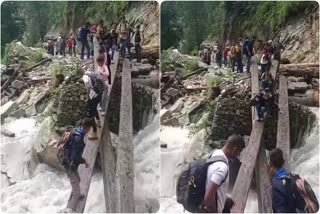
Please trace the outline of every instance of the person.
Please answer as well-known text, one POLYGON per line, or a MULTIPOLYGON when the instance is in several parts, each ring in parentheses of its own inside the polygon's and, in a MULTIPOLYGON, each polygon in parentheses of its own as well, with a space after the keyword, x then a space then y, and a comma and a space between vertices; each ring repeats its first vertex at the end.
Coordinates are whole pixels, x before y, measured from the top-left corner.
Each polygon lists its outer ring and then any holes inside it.
POLYGON ((250 73, 251 59, 252 56, 254 56, 254 44, 256 37, 254 37, 250 40, 248 40, 244 43, 245 47, 244 45, 245 52, 244 52, 246 56, 247 63, 246 67, 247 71, 247 73, 250 73))
POLYGON ((266 112, 266 116, 272 116, 272 111, 275 107, 278 111, 280 110, 277 103, 275 101, 269 88, 265 88, 264 91, 264 93, 260 93, 254 96, 251 100, 251 106, 255 106, 256 108, 258 118, 257 121, 263 121, 264 119, 265 114, 266 112))
POLYGON ((234 59, 237 64, 237 73, 241 73, 243 72, 242 57, 241 49, 239 45, 235 45, 235 54, 234 59))
POLYGON ((104 32, 105 32, 102 38, 103 43, 103 47, 106 53, 109 54, 109 52, 112 46, 111 39, 111 34, 112 33, 108 32, 108 30, 106 26, 104 26, 104 32))
POLYGON ((235 62, 235 44, 233 44, 230 49, 229 55, 231 63, 232 71, 233 72, 234 72, 235 62))
POLYGON ((215 213, 219 212, 220 213, 224 210, 230 210, 233 205, 232 201, 232 199, 227 199, 227 193, 229 182, 229 164, 228 159, 233 159, 237 158, 245 147, 245 142, 243 138, 239 135, 234 134, 228 137, 226 144, 222 148, 213 152, 212 157, 222 156, 225 160, 225 162, 219 161, 212 164, 208 166, 207 173, 207 177, 205 194, 204 199, 202 205, 200 209, 201 212, 215 213), (226 204, 229 207, 225 207, 226 204))
POLYGON ((218 66, 221 67, 222 67, 222 56, 223 58, 222 53, 221 47, 218 47, 216 54, 216 59, 215 59, 218 66))
POLYGON ((274 57, 273 57, 274 59, 279 61, 280 63, 281 59, 281 50, 284 50, 284 46, 283 46, 281 42, 280 44, 280 37, 278 36, 275 41, 274 45, 273 46, 274 57))
POLYGON ((283 157, 283 152, 279 148, 275 148, 270 151, 270 154, 268 168, 268 173, 272 181, 272 208, 274 213, 296 213, 298 209, 303 210, 305 204, 303 199, 300 194, 295 194, 295 190, 293 188, 292 181, 289 174, 283 166, 284 166, 285 161, 283 157))
POLYGON ((90 29, 90 31, 92 34, 96 34, 97 30, 97 28, 95 24, 93 24, 90 29))
POLYGON ((210 48, 209 47, 206 53, 206 61, 207 65, 210 65, 211 63, 211 57, 212 53, 210 48))
POLYGON ((102 20, 100 20, 97 27, 96 32, 96 37, 98 41, 100 44, 101 46, 102 40, 102 39, 104 36, 105 32, 104 29, 105 31, 104 25, 104 21, 102 20))
POLYGON ((76 47, 77 43, 76 39, 72 33, 71 35, 73 43, 73 46, 72 46, 74 57, 76 57, 76 47))
POLYGON ((271 64, 270 53, 270 51, 268 47, 268 44, 264 44, 264 46, 262 50, 262 55, 260 60, 261 70, 261 74, 265 73, 266 71, 268 74, 269 70, 269 64, 271 64))
POLYGON ((108 66, 105 64, 107 63, 106 61, 108 58, 107 53, 103 53, 105 54, 99 54, 99 56, 97 58, 98 72, 100 75, 104 83, 104 89, 102 97, 100 104, 101 111, 101 115, 104 115, 106 110, 106 103, 108 90, 110 87, 111 83, 110 72, 108 66), (110 83, 109 81, 110 79, 110 83))
POLYGON ((130 59, 130 48, 128 42, 129 42, 128 39, 130 35, 129 34, 129 26, 124 16, 123 16, 120 23, 119 24, 117 28, 117 32, 119 37, 118 42, 118 44, 124 49, 120 49, 120 51, 124 51, 124 53, 121 53, 121 55, 125 56, 125 54, 126 48, 128 51, 129 57, 130 59))
POLYGON ((88 118, 92 118, 92 119, 96 118, 97 122, 96 124, 93 119, 92 123, 93 133, 88 136, 89 139, 97 139, 97 126, 101 127, 100 126, 100 119, 99 114, 97 108, 98 105, 101 101, 102 96, 103 92, 101 85, 97 84, 100 83, 99 77, 100 76, 90 71, 84 71, 82 68, 83 75, 82 79, 83 79, 85 86, 87 90, 88 98, 87 97, 86 115, 88 118))
POLYGON ((84 50, 86 47, 87 59, 91 58, 90 57, 90 49, 88 41, 88 35, 90 32, 90 28, 89 30, 90 24, 88 21, 85 25, 80 28, 79 35, 79 41, 80 41, 82 45, 81 50, 81 54, 80 58, 83 59, 84 59, 84 50))
POLYGON ((70 203, 68 203, 68 205, 67 209, 71 212, 75 212, 76 210, 77 205, 79 201, 83 196, 80 191, 80 177, 78 172, 78 168, 80 164, 85 164, 86 168, 87 167, 89 166, 87 162, 82 156, 85 147, 85 143, 84 140, 85 134, 89 133, 91 126, 91 121, 89 118, 85 118, 75 130, 71 137, 71 142, 73 142, 69 144, 69 150, 70 164, 64 166, 72 188, 71 193, 70 203))
POLYGON ((111 40, 111 63, 113 63, 114 57, 114 53, 117 49, 118 44, 117 41, 118 36, 115 29, 112 29, 110 34, 111 40))
POLYGON ((230 48, 229 50, 229 46, 226 46, 224 49, 223 53, 224 61, 224 66, 227 67, 228 67, 228 55, 230 48))
POLYGON ((72 34, 71 34, 68 39, 67 41, 68 51, 70 56, 72 56, 73 42, 72 34))
POLYGON ((49 39, 48 42, 48 53, 52 55, 54 55, 54 44, 53 40, 49 39))
POLYGON ((93 40, 93 34, 90 34, 89 37, 89 42, 90 54, 93 58, 94 54, 94 49, 93 45, 94 47, 93 40))
POLYGON ((136 56, 137 58, 137 62, 140 63, 141 61, 141 56, 142 52, 141 48, 144 41, 143 32, 144 31, 140 30, 140 25, 137 25, 136 28, 135 34, 134 34, 135 50, 136 56))
POLYGON ((57 41, 55 43, 55 55, 56 55, 60 54, 60 50, 61 44, 60 45, 61 41, 61 37, 60 35, 57 39, 57 41))
POLYGON ((66 45, 65 36, 63 36, 61 37, 60 48, 60 55, 64 56, 65 58, 66 53, 65 55, 65 51, 66 45))

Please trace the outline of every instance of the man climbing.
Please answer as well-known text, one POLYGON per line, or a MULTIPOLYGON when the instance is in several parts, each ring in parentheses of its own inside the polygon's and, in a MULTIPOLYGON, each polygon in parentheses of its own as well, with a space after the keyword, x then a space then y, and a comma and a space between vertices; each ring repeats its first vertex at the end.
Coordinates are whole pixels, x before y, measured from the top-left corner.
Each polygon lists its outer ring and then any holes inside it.
POLYGON ((86 167, 88 167, 88 163, 86 161, 82 156, 85 146, 84 138, 86 134, 90 131, 91 125, 91 121, 89 118, 85 118, 76 129, 72 131, 70 139, 68 145, 64 146, 68 149, 68 154, 69 163, 64 165, 66 172, 71 184, 72 189, 70 201, 67 208, 66 212, 76 212, 76 208, 78 203, 80 199, 84 197, 80 191, 80 177, 78 172, 78 168, 80 164, 85 164, 86 167))
POLYGON ((141 48, 144 40, 143 32, 140 28, 140 25, 137 25, 136 28, 135 34, 134 34, 135 50, 137 61, 139 64, 141 61, 141 56, 142 52, 141 48))
POLYGON ((229 212, 233 205, 233 201, 229 198, 227 198, 227 193, 229 182, 229 164, 228 159, 237 158, 245 147, 245 143, 242 137, 234 134, 230 136, 225 144, 222 149, 218 149, 212 153, 211 158, 216 157, 220 157, 225 161, 217 161, 208 166, 207 173, 206 189, 204 199, 201 207, 199 212, 216 213, 220 213, 224 210, 229 212))
POLYGON ((87 59, 90 59, 90 49, 88 41, 88 35, 90 32, 90 28, 89 30, 90 24, 88 21, 85 25, 80 28, 79 35, 79 41, 80 41, 82 45, 81 50, 81 57, 79 58, 84 59, 84 50, 86 47, 87 59))
POLYGON ((292 181, 290 178, 289 174, 283 167, 285 162, 282 151, 278 148, 276 148, 272 150, 271 149, 270 154, 268 172, 269 175, 272 179, 272 208, 274 213, 296 213, 297 209, 303 210, 305 204, 303 199, 300 194, 296 194, 293 188, 292 181))
POLYGON ((275 101, 269 88, 265 88, 264 91, 264 93, 260 93, 252 98, 251 101, 251 106, 255 106, 256 108, 258 118, 257 121, 263 121, 265 117, 266 116, 267 116, 271 117, 272 115, 273 109, 277 109, 278 111, 280 110, 277 103, 275 101))
POLYGON ((83 79, 85 86, 87 90, 88 97, 87 99, 86 116, 90 118, 92 118, 92 123, 93 133, 88 136, 89 139, 97 139, 97 126, 101 127, 100 123, 100 119, 99 114, 97 108, 98 105, 101 101, 102 95, 105 87, 103 82, 99 74, 94 73, 90 71, 84 71, 84 69, 82 69, 83 75, 83 79), (96 118, 97 122, 94 121, 94 118, 96 118))

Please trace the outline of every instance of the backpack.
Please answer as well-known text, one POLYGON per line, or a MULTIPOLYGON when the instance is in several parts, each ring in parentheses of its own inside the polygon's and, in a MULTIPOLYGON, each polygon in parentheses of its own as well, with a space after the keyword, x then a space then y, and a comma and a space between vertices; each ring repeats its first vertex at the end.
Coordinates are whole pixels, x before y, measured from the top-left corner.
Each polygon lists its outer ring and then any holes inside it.
MULTIPOLYGON (((219 161, 228 164, 223 156, 217 156, 209 158, 208 160, 201 159, 191 162, 186 170, 182 171, 178 179, 176 190, 177 202, 183 205, 184 209, 188 211, 193 213, 198 212, 200 207, 202 204, 205 194, 206 188, 207 172, 208 166, 215 162, 219 161)), ((222 185, 228 176, 228 172, 225 178, 220 185, 222 185)))
POLYGON ((87 34, 87 28, 83 27, 81 27, 78 34, 77 39, 77 40, 82 41, 88 39, 86 38, 87 34))
POLYGON ((103 80, 102 80, 100 75, 95 73, 91 73, 93 74, 88 74, 89 78, 90 76, 91 83, 93 87, 94 92, 99 95, 103 94, 104 89, 104 87, 105 89, 104 84, 103 80))
POLYGON ((70 144, 71 146, 73 136, 76 135, 81 136, 79 133, 75 132, 75 130, 73 126, 67 126, 65 129, 63 134, 58 143, 57 148, 57 158, 60 164, 67 168, 70 167, 71 162, 70 157, 70 144))
MULTIPOLYGON (((301 203, 305 204, 305 206, 304 211, 310 213, 317 213, 319 209, 319 203, 315 194, 308 182, 300 177, 298 174, 290 174, 290 177, 293 184, 294 193, 299 194, 304 201, 301 203)), ((297 204, 302 204, 300 203, 294 203, 297 204)))

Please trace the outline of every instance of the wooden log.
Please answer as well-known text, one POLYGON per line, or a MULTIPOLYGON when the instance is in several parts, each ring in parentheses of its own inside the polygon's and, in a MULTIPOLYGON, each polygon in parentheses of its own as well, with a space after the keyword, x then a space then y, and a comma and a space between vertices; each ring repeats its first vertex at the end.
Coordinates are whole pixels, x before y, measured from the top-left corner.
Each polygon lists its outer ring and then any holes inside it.
MULTIPOLYGON (((104 190, 106 210, 107 213, 116 213, 120 212, 120 207, 119 182, 116 175, 116 149, 112 144, 111 139, 108 122, 108 117, 104 117, 102 121, 102 129, 99 135, 101 140, 100 145, 100 153, 102 169, 104 190)), ((112 75, 111 80, 111 89, 108 96, 106 104, 107 106, 107 113, 110 101, 111 90, 113 90, 113 85, 116 74, 120 72, 117 70, 119 61, 119 56, 118 52, 115 52, 114 59, 115 64, 111 64, 112 75)))
POLYGON ((131 62, 127 59, 123 59, 122 82, 121 90, 121 94, 126 96, 121 96, 120 114, 119 131, 119 143, 117 149, 117 174, 119 179, 120 189, 120 212, 125 213, 135 213, 134 196, 134 164, 133 143, 132 139, 133 137, 132 104, 132 96, 131 73, 131 62))
POLYGON ((35 68, 47 62, 52 61, 52 59, 50 58, 46 58, 48 59, 45 59, 37 63, 36 64, 29 67, 25 70, 26 72, 30 71, 35 68))
POLYGON ((309 64, 290 64, 280 65, 279 73, 286 76, 298 76, 296 77, 303 76, 307 76, 310 78, 319 78, 319 64, 317 63, 313 64, 307 63, 309 64))
POLYGON ((285 76, 281 75, 279 77, 279 105, 280 111, 278 114, 277 135, 277 148, 281 149, 283 153, 285 164, 284 166, 287 171, 291 171, 290 168, 290 129, 289 125, 290 125, 289 117, 288 96, 288 91, 287 80, 285 76))
POLYGON ((203 72, 208 71, 208 68, 202 68, 198 69, 187 75, 182 77, 181 80, 184 80, 192 76, 197 74, 201 74, 203 72))

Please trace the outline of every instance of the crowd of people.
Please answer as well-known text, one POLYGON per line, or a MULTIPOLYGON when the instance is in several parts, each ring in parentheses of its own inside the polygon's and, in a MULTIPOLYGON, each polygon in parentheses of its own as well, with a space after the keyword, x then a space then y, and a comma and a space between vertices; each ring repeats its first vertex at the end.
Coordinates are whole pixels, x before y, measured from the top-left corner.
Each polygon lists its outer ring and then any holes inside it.
POLYGON ((52 39, 48 41, 48 53, 65 56, 65 48, 68 47, 68 52, 70 56, 76 56, 76 47, 78 43, 81 45, 80 59, 84 59, 85 52, 88 59, 92 58, 95 52, 94 49, 97 49, 96 63, 97 67, 93 71, 81 68, 82 74, 82 79, 87 90, 87 96, 86 117, 74 126, 66 128, 57 146, 58 150, 57 157, 59 161, 65 168, 72 187, 70 202, 65 212, 75 212, 78 202, 84 197, 80 191, 80 177, 78 171, 79 164, 84 164, 89 167, 88 163, 82 156, 85 146, 85 135, 88 135, 88 140, 93 140, 98 139, 97 132, 97 128, 101 126, 100 115, 105 116, 107 97, 111 87, 111 65, 114 59, 115 51, 124 51, 122 57, 126 57, 131 58, 130 48, 134 45, 130 45, 133 38, 137 61, 141 63, 141 49, 143 42, 143 30, 139 24, 133 30, 123 16, 118 26, 113 22, 109 30, 102 19, 97 25, 92 25, 88 22, 79 28, 76 38, 72 33, 67 39, 60 35, 55 43, 52 39), (95 36, 97 40, 97 47, 92 44, 95 36))
POLYGON ((276 37, 274 41, 270 40, 264 43, 260 40, 256 41, 256 37, 249 38, 245 36, 245 39, 240 38, 237 42, 232 42, 231 45, 229 41, 224 45, 219 44, 218 42, 213 46, 199 52, 199 54, 202 61, 207 64, 216 63, 220 68, 223 65, 228 68, 231 68, 233 72, 243 73, 243 69, 245 64, 247 74, 250 73, 251 57, 260 52, 263 55, 258 63, 261 65, 261 70, 266 71, 270 70, 271 60, 272 58, 280 61, 281 57, 281 52, 284 48, 280 42, 280 38, 276 37))
POLYGON ((66 56, 66 48, 68 48, 68 54, 71 56, 77 56, 77 48, 78 43, 81 45, 80 58, 84 60, 84 53, 86 53, 88 59, 94 55, 93 46, 93 38, 95 35, 101 47, 106 51, 107 51, 111 58, 111 62, 113 62, 114 54, 115 50, 120 50, 120 56, 131 58, 131 48, 134 47, 136 55, 137 62, 141 62, 142 47, 144 40, 143 29, 143 25, 137 24, 133 29, 125 19, 123 16, 118 24, 112 23, 109 28, 105 25, 103 20, 100 20, 97 25, 92 23, 92 25, 88 22, 79 28, 76 36, 72 33, 67 37, 62 34, 56 39, 48 39, 47 44, 47 50, 49 54, 56 55, 66 56))

